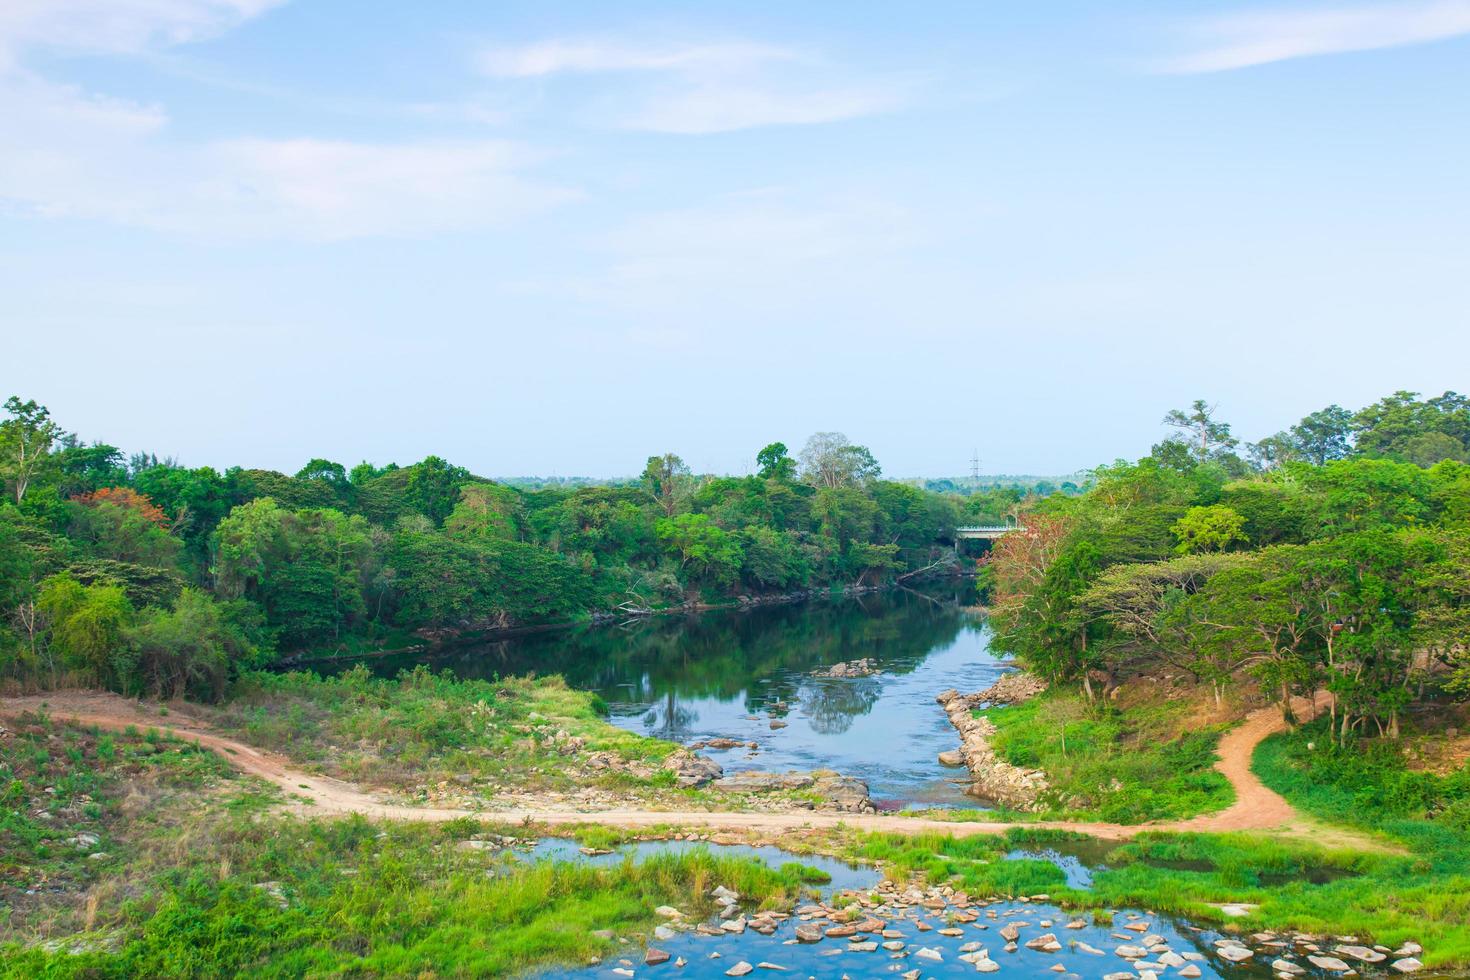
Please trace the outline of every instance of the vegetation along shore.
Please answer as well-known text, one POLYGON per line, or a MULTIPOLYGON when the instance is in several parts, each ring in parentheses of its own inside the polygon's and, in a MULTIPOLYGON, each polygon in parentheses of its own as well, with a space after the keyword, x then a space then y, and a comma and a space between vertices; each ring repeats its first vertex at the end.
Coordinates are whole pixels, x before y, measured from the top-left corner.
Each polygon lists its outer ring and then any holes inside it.
POLYGON ((1466 975, 1470 952, 1470 400, 1397 393, 1355 413, 1333 406, 1248 446, 1203 401, 1165 417, 1171 433, 1141 460, 1097 466, 1075 489, 886 481, 871 453, 838 434, 819 433, 796 455, 773 442, 749 477, 697 476, 670 453, 650 458, 639 478, 596 485, 521 487, 480 478, 435 456, 408 466, 310 462, 297 474, 187 466, 71 436, 38 404, 11 398, 0 433, 0 977, 425 976, 725 976, 780 969, 812 976, 941 976, 946 970, 1108 977, 1466 975), (382 662, 323 672, 285 669, 300 658, 410 649, 487 628, 528 630, 443 664, 382 662), (836 610, 774 602, 794 594, 848 595, 836 610), (909 758, 896 743, 921 732, 948 747, 909 758), (583 623, 596 643, 534 630, 551 622, 583 623), (674 608, 691 617, 683 631, 658 627, 647 614, 674 608), (1001 527, 993 542, 964 539, 961 527, 1001 527), (903 593, 901 616, 871 591, 903 593))

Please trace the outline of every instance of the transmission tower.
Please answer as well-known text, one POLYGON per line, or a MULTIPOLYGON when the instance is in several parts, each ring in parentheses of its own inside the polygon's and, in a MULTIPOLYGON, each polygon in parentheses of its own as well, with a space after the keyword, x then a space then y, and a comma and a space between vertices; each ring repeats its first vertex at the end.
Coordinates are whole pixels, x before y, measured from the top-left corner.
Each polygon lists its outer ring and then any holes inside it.
POLYGON ((980 476, 980 459, 978 453, 978 447, 972 451, 972 456, 970 462, 970 474, 972 481, 978 483, 980 476))

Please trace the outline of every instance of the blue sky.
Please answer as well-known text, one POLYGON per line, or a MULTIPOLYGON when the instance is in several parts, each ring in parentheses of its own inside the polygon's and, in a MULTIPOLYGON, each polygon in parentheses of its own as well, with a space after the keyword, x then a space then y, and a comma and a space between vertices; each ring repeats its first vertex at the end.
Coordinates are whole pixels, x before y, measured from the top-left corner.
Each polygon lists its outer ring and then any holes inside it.
POLYGON ((1353 408, 1397 389, 1470 388, 1470 0, 1339 3, 547 3, 360 4, 338 0, 5 0, 0 18, 0 388, 45 402, 68 429, 196 464, 244 463, 293 471, 310 457, 409 461, 434 452, 486 474, 627 474, 651 453, 676 450, 700 470, 743 473, 762 444, 835 428, 870 446, 891 475, 962 474, 975 447, 987 472, 1064 472, 1148 451, 1166 409, 1207 397, 1242 437, 1259 438, 1334 400, 1353 408))

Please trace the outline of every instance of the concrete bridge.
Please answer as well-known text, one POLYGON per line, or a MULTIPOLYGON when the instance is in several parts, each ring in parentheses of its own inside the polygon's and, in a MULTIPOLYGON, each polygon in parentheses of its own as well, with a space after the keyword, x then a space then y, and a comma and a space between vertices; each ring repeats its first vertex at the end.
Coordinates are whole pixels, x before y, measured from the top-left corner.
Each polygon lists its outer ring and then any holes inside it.
POLYGON ((1025 529, 1021 525, 984 525, 957 527, 955 533, 956 543, 960 540, 971 539, 988 540, 993 541, 1008 533, 1025 529))

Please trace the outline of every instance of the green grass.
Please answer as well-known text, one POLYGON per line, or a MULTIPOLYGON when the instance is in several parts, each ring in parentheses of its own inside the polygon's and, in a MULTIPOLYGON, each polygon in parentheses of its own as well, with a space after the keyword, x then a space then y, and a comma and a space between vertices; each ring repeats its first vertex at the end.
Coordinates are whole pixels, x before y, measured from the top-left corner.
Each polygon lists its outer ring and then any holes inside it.
POLYGON ((1443 966, 1470 963, 1470 885, 1463 862, 1456 867, 1416 856, 1331 849, 1251 835, 1146 834, 1108 850, 1088 889, 1069 888, 1059 867, 1038 859, 1002 860, 1006 852, 1030 844, 1065 848, 1082 835, 1017 827, 1000 836, 855 834, 838 845, 845 856, 883 862, 889 876, 901 881, 915 875, 983 897, 1046 896, 1066 908, 1089 911, 1103 922, 1111 909, 1144 908, 1214 924, 1225 931, 1298 930, 1331 935, 1352 935, 1393 946, 1411 938, 1426 945, 1425 962, 1443 966), (1260 907, 1244 918, 1226 917, 1218 904, 1249 903, 1260 907))
POLYGON ((55 724, 42 714, 7 721, 8 732, 0 736, 0 940, 32 928, 37 922, 69 921, 74 910, 52 899, 91 889, 139 852, 142 838, 173 823, 169 814, 175 801, 204 793, 231 776, 231 770, 216 754, 150 729, 109 735, 55 724))
POLYGON ((653 857, 602 868, 569 862, 525 862, 500 853, 459 849, 455 845, 480 826, 465 820, 452 825, 377 825, 362 819, 310 822, 229 820, 213 828, 212 840, 177 866, 157 869, 140 893, 95 927, 92 938, 114 937, 115 951, 51 952, 36 947, 0 949, 0 977, 188 977, 245 974, 266 977, 313 975, 394 976, 500 976, 545 962, 579 962, 617 947, 592 933, 606 928, 626 936, 648 934, 654 923, 651 910, 662 903, 708 913, 708 890, 721 883, 747 896, 748 907, 784 907, 799 897, 813 872, 796 864, 773 870, 756 861, 717 857, 707 851, 653 857))
MULTIPOLYGON (((775 870, 756 860, 722 857, 707 848, 599 867, 572 862, 530 862, 510 851, 460 846, 493 835, 534 837, 537 828, 500 826, 468 818, 439 824, 373 823, 363 819, 307 820, 271 813, 243 781, 224 780, 227 770, 215 755, 147 731, 105 736, 36 717, 0 739, 0 771, 5 789, 0 815, 0 889, 0 977, 414 976, 499 976, 549 962, 580 962, 620 947, 592 933, 606 928, 636 940, 652 931, 652 908, 669 903, 695 915, 710 912, 708 891, 720 883, 741 892, 747 908, 787 907, 826 874, 793 862, 775 870), (83 831, 98 834, 98 844, 80 853, 65 841, 83 831)), ((627 839, 625 834, 585 826, 576 830, 584 843, 607 847, 627 839)))
POLYGON ((492 797, 504 789, 570 791, 590 785, 626 791, 669 789, 674 779, 657 767, 677 746, 620 729, 606 721, 597 696, 572 690, 559 677, 464 680, 418 667, 393 679, 377 678, 361 666, 327 678, 310 672, 247 674, 236 687, 231 701, 216 712, 214 723, 253 744, 272 749, 348 781, 425 796, 440 786, 449 793, 492 797), (636 764, 641 774, 586 767, 587 755, 605 751, 636 764))
POLYGON ((1227 779, 1213 769, 1221 725, 1188 731, 1182 717, 1189 705, 1177 700, 1121 709, 1110 703, 1089 704, 1077 693, 1055 690, 1024 703, 980 712, 998 728, 991 744, 1003 760, 1020 767, 1045 770, 1050 788, 1042 800, 1047 812, 1031 817, 1098 820, 1127 824, 1157 819, 1183 819, 1228 807, 1235 797, 1227 779))

